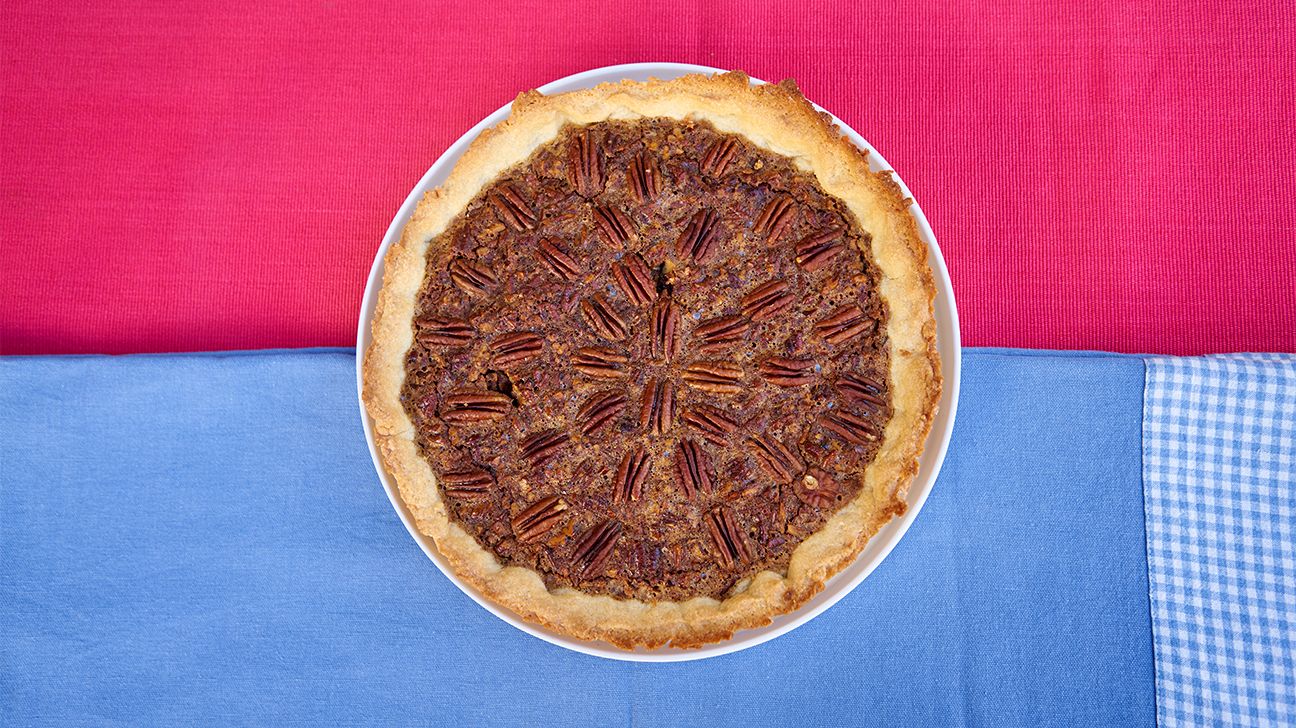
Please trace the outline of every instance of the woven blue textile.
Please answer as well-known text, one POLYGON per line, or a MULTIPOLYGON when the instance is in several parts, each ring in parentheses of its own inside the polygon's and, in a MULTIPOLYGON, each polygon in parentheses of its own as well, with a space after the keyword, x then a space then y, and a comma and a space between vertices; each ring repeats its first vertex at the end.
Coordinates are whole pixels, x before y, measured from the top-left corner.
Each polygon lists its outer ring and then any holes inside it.
POLYGON ((1152 358, 1147 361, 1144 434, 1147 529, 1160 725, 1243 725, 1290 726, 1296 723, 1296 487, 1296 355, 1231 355, 1195 358, 1152 358))
POLYGON ((575 654, 524 635, 475 605, 438 572, 404 531, 373 473, 358 421, 351 352, 327 351, 211 355, 0 359, 0 725, 391 723, 581 725, 838 725, 865 723, 953 725, 1148 725, 1155 715, 1140 449, 1144 364, 1138 358, 970 350, 955 437, 940 480, 912 530, 876 572, 837 606, 793 633, 741 653, 690 664, 623 664, 575 654))

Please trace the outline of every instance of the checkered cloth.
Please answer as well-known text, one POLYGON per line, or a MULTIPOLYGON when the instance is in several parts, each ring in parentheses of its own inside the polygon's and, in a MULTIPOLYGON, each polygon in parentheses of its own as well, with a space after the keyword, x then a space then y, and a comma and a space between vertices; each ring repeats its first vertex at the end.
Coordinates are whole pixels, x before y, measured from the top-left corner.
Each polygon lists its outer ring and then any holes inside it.
POLYGON ((1212 357, 1147 359, 1143 442, 1145 504, 1156 670, 1158 721, 1161 726, 1231 724, 1288 726, 1296 724, 1296 550, 1293 541, 1296 501, 1296 355, 1229 355, 1212 357))

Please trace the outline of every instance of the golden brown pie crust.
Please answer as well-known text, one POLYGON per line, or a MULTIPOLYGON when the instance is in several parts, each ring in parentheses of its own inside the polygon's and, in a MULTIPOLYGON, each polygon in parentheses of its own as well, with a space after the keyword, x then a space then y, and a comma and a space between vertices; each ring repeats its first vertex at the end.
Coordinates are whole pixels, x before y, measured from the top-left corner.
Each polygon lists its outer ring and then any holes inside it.
POLYGON ((384 279, 373 320, 373 342, 364 359, 363 396, 381 456, 421 533, 430 536, 459 577, 497 603, 530 621, 580 639, 603 640, 625 649, 662 646, 693 647, 730 638, 738 630, 766 625, 777 615, 797 609, 824 587, 825 581, 851 563, 882 524, 905 511, 905 494, 918 469, 918 460, 935 414, 942 384, 932 308, 935 289, 926 251, 904 197, 888 172, 872 173, 865 155, 802 97, 793 82, 753 86, 742 72, 711 76, 690 75, 668 81, 622 82, 550 97, 531 90, 518 96, 507 119, 474 140, 442 186, 426 194, 397 242, 386 255, 384 279), (414 428, 400 401, 406 353, 412 344, 416 301, 425 273, 428 246, 487 185, 556 136, 564 126, 645 117, 704 120, 722 132, 741 135, 756 146, 791 159, 800 170, 813 174, 824 191, 842 201, 871 238, 871 255, 882 274, 880 292, 889 307, 891 417, 875 460, 865 471, 862 490, 794 551, 786 575, 765 571, 738 583, 722 601, 706 597, 653 603, 588 594, 572 588, 547 589, 539 574, 529 569, 504 565, 451 518, 436 486, 436 475, 417 449, 414 428))

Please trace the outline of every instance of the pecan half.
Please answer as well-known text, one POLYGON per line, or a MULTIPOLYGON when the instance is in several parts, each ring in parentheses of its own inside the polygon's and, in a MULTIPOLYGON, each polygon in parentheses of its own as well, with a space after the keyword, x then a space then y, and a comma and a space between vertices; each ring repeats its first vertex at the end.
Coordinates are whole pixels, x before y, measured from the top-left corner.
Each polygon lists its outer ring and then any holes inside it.
POLYGON ((886 402, 884 398, 884 389, 882 385, 873 379, 857 374, 846 374, 838 379, 836 385, 839 392, 856 404, 865 406, 872 413, 880 412, 886 408, 886 402))
POLYGON ((534 434, 522 440, 519 444, 523 458, 527 460, 531 467, 536 467, 555 455, 560 447, 570 439, 568 434, 556 429, 549 429, 534 434))
POLYGON ((587 376, 604 379, 616 379, 626 377, 628 373, 625 368, 629 360, 627 355, 616 350, 597 347, 583 347, 578 350, 573 362, 573 367, 587 376))
POLYGON ((617 391, 607 391, 598 393, 590 397, 580 409, 576 417, 583 435, 590 435, 609 423, 625 408, 627 401, 625 394, 617 391))
POLYGON ((815 362, 811 359, 806 359, 771 356, 766 359, 758 366, 763 377, 772 384, 787 387, 803 385, 813 382, 815 362))
POLYGON ((781 279, 774 279, 754 289, 743 297, 741 304, 743 313, 753 321, 760 321, 770 318, 793 302, 795 297, 789 290, 788 282, 781 279))
POLYGON ((426 316, 418 319, 416 338, 425 345, 458 346, 471 342, 476 337, 476 331, 465 319, 437 316, 426 316))
POLYGON ((656 197, 659 192, 659 174, 653 157, 646 151, 635 156, 628 165, 627 173, 630 189, 640 204, 656 197))
POLYGON ((731 511, 727 507, 721 506, 707 513, 704 519, 717 554, 724 567, 731 568, 736 564, 751 561, 752 552, 745 533, 737 525, 731 511))
POLYGON ((564 281, 574 281, 581 275, 581 269, 578 263, 568 254, 551 241, 545 240, 538 244, 539 258, 552 272, 564 281))
POLYGON ((754 223, 753 231, 759 235, 767 235, 767 242, 772 243, 776 242, 789 225, 795 220, 796 215, 795 202, 789 197, 780 195, 771 199, 766 205, 754 223))
POLYGON ((675 462, 681 485, 686 497, 692 500, 699 493, 709 495, 713 493, 713 481, 710 458, 694 439, 681 439, 675 454, 675 462))
POLYGON ((703 361, 692 364, 682 372, 682 378, 685 383, 694 388, 703 391, 721 394, 736 394, 742 392, 743 388, 740 382, 744 374, 742 368, 729 362, 711 361, 703 361))
POLYGON ((669 431, 674 415, 675 406, 674 389, 669 381, 655 379, 649 381, 644 390, 641 400, 641 425, 653 434, 662 435, 669 431))
POLYGON ((815 324, 815 329, 825 340, 834 345, 838 345, 873 330, 876 323, 866 317, 863 311, 857 305, 848 305, 837 309, 828 316, 815 324))
POLYGON ((605 339, 613 341, 620 341, 625 339, 629 333, 626 322, 616 310, 599 293, 581 301, 581 309, 587 322, 595 333, 605 339))
POLYGON ((638 541, 631 544, 625 558, 627 569, 630 573, 650 574, 659 579, 662 575, 663 568, 662 559, 662 546, 658 544, 650 544, 643 541, 638 541))
POLYGON ((656 299, 658 295, 652 271, 639 254, 630 254, 612 266, 613 274, 617 287, 633 305, 642 306, 656 299))
POLYGON ((495 209, 502 222, 517 232, 534 229, 539 217, 521 196, 513 185, 509 183, 499 184, 488 196, 489 201, 495 209))
POLYGON ((615 521, 608 520, 586 531, 577 543, 573 552, 572 561, 581 576, 598 573, 610 555, 623 530, 622 525, 615 521))
POLYGON ((642 445, 627 452, 621 462, 616 479, 613 497, 615 502, 638 501, 642 493, 642 487, 650 471, 649 457, 642 445))
POLYGON ((567 171, 569 181, 581 197, 591 198, 602 192, 604 185, 604 161, 601 151, 593 138, 591 130, 587 127, 573 137, 569 147, 569 160, 567 171))
POLYGON ((753 454, 761 465, 773 475, 780 483, 791 483, 793 478, 801 469, 801 464, 796 454, 783 443, 765 434, 748 436, 748 443, 753 454))
POLYGON ((723 175, 738 150, 737 140, 732 137, 726 136, 718 139, 710 146, 700 165, 700 170, 703 174, 713 178, 718 178, 723 175))
POLYGON ((554 495, 541 499, 512 517, 510 524, 518 541, 525 543, 535 541, 545 535, 556 525, 562 514, 567 508, 567 504, 554 495))
POLYGON ((446 494, 455 497, 473 497, 487 494, 494 482, 493 478, 489 472, 480 468, 472 468, 444 473, 441 476, 440 481, 446 494))
POLYGON ((670 299, 661 299, 653 308, 651 320, 651 354, 656 359, 663 359, 668 362, 674 359, 678 346, 678 331, 680 316, 679 308, 670 299))
POLYGON ((838 494, 838 490, 834 479, 823 471, 817 468, 809 468, 794 488, 795 495, 806 504, 817 509, 823 509, 833 504, 838 494))
POLYGON ((595 223, 603 237, 609 244, 615 247, 624 246, 630 241, 633 229, 631 220, 623 211, 616 207, 601 205, 596 205, 593 210, 595 223))
POLYGON ((532 332, 523 331, 508 334, 494 339, 490 345, 493 363, 498 366, 505 366, 524 363, 539 357, 543 350, 543 339, 538 335, 532 332))
POLYGON ((819 416, 818 420, 819 424, 832 433, 849 443, 857 445, 865 445, 875 441, 880 437, 881 433, 875 424, 865 419, 848 412, 839 411, 834 413, 825 413, 819 416))
POLYGON ((497 419, 508 415, 513 400, 503 394, 491 391, 469 391, 465 390, 450 394, 443 399, 440 415, 446 423, 461 424, 479 422, 497 419))
POLYGON ((677 255, 690 257, 699 263, 707 262, 720 234, 719 215, 711 209, 702 209, 695 213, 677 240, 675 248, 677 255))
POLYGON ((737 429, 737 423, 724 413, 712 407, 702 405, 698 405, 687 410, 683 414, 684 422, 698 430, 702 436, 715 445, 722 446, 727 444, 729 435, 737 429))
POLYGON ((814 272, 828 263, 838 254, 845 249, 843 236, 845 231, 843 228, 833 228, 828 230, 809 235, 797 243, 795 250, 795 262, 808 272, 814 272))
POLYGON ((454 258, 448 268, 450 277, 455 286, 465 293, 470 295, 479 296, 484 295, 497 285, 497 278, 493 271, 483 263, 465 258, 454 258))
POLYGON ((717 317, 704 321, 694 329, 694 335, 699 341, 699 351, 706 353, 711 353, 725 348, 742 340, 744 335, 750 327, 750 321, 744 317, 735 315, 717 317))

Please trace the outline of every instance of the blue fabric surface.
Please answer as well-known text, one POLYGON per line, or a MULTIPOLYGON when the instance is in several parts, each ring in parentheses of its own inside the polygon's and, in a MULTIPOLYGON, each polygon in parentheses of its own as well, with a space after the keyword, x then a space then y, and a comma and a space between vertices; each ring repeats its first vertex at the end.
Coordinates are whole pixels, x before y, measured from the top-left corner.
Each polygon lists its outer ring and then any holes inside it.
POLYGON ((857 723, 1147 725, 1156 719, 1141 480, 1140 437, 1144 367, 1141 359, 968 350, 956 433, 940 480, 909 534, 875 573, 837 606, 789 635, 734 655, 685 664, 628 664, 574 654, 518 632, 461 595, 419 551, 390 507, 369 462, 357 415, 351 352, 327 351, 211 355, 0 359, 0 724, 426 722, 586 725, 836 725, 857 723))

